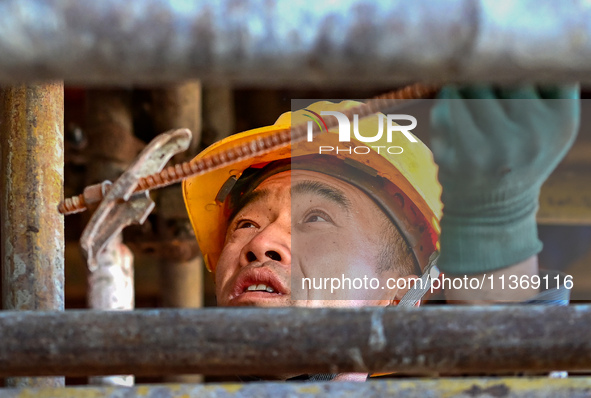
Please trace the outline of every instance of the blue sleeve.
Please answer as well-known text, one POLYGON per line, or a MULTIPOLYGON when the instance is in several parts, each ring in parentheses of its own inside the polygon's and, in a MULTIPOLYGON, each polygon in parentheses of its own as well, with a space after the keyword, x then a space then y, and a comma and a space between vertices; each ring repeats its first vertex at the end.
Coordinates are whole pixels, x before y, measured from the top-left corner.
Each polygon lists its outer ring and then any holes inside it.
POLYGON ((570 289, 565 288, 565 279, 566 274, 558 271, 546 271, 540 270, 539 274, 541 279, 547 276, 548 284, 548 289, 543 290, 537 295, 531 299, 522 303, 531 304, 540 304, 552 306, 565 306, 569 304, 570 300, 570 289))

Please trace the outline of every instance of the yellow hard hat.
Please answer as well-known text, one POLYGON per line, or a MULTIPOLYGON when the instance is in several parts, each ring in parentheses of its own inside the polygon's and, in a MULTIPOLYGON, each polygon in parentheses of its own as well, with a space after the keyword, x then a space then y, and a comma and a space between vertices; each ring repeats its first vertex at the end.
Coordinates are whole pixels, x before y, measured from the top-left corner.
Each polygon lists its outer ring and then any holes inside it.
MULTIPOLYGON (((350 142, 339 142, 338 128, 313 137, 312 141, 299 142, 258 156, 241 160, 237 163, 183 181, 183 195, 190 219, 207 268, 214 271, 224 244, 227 226, 233 210, 228 197, 237 181, 245 180, 248 174, 254 175, 279 163, 286 168, 306 169, 332 175, 354 185, 370 196, 393 221, 413 251, 422 270, 427 265, 429 257, 438 248, 439 224, 442 206, 440 200, 441 188, 437 180, 437 169, 430 150, 419 140, 411 142, 402 134, 391 134, 390 141, 385 133, 377 141, 366 144, 351 136, 350 142)), ((342 111, 360 104, 354 101, 335 103, 320 101, 300 111, 283 113, 273 125, 233 135, 214 144, 196 156, 194 160, 231 148, 256 138, 311 121, 311 115, 318 115, 324 111, 342 111)), ((358 120, 358 131, 365 136, 372 136, 386 119, 375 114, 358 120)), ((252 180, 252 184, 251 190, 257 186, 256 181, 252 180)), ((274 167, 274 172, 279 172, 282 168, 274 167)))

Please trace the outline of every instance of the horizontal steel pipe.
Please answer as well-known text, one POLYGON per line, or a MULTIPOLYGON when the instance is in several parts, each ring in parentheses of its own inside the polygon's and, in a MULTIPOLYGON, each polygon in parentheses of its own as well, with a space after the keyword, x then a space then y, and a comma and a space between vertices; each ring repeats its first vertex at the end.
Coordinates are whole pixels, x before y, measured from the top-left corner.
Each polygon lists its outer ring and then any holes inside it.
POLYGON ((161 0, 104 0, 96 2, 64 0, 3 0, 0 6, 0 83, 46 79, 64 79, 71 83, 101 84, 162 83, 200 77, 206 84, 224 82, 255 85, 347 84, 386 85, 414 80, 429 81, 591 81, 591 3, 584 0, 403 0, 378 2, 371 0, 316 0, 312 9, 306 1, 219 0, 185 1, 161 0))
POLYGON ((366 383, 348 382, 283 383, 277 382, 238 384, 181 384, 147 385, 132 388, 112 387, 72 387, 57 389, 0 389, 0 398, 38 397, 67 398, 79 397, 84 398, 94 397, 109 398, 131 397, 154 398, 231 398, 264 397, 355 397, 375 398, 388 397, 405 398, 447 396, 477 398, 501 397, 508 398, 587 398, 591 392, 591 378, 552 379, 538 377, 536 378, 486 378, 434 379, 374 380, 366 383))
POLYGON ((364 372, 411 372, 476 373, 591 369, 591 306, 553 307, 539 306, 439 307, 409 308, 317 309, 293 308, 274 309, 238 308, 193 310, 149 310, 126 312, 69 311, 65 312, 0 312, 0 376, 51 375, 63 374, 74 376, 108 374, 150 375, 199 373, 210 374, 270 374, 364 372))

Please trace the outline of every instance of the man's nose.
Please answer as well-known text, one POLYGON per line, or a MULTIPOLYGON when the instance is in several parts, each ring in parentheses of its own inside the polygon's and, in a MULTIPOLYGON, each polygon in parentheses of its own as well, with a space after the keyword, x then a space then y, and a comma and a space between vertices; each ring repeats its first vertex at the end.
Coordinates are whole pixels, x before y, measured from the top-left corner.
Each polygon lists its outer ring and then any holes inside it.
POLYGON ((276 222, 268 225, 254 236, 244 247, 241 252, 240 265, 244 266, 257 261, 263 263, 267 261, 272 260, 285 265, 291 265, 291 243, 290 224, 282 225, 278 222, 276 222))

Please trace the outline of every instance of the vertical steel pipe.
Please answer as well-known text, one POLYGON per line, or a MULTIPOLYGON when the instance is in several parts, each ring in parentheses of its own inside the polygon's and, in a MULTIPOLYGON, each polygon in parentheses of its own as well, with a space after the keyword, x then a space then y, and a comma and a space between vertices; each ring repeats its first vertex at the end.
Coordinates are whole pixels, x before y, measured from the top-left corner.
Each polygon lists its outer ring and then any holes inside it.
MULTIPOLYGON (((41 85, 18 85, 0 90, 0 105, 1 169, 0 179, 1 209, 2 292, 3 308, 11 310, 64 310, 64 220, 57 210, 57 205, 63 197, 63 83, 49 83, 41 85)), ((61 386, 65 383, 62 377, 48 378, 30 378, 8 379, 6 384, 14 386, 33 386, 38 387, 61 386)), ((47 329, 48 334, 56 332, 47 329)))
MULTIPOLYGON (((137 154, 139 146, 133 132, 133 122, 131 104, 131 92, 127 90, 90 90, 87 95, 86 121, 91 165, 87 171, 86 180, 90 184, 106 180, 115 181, 137 154)), ((88 274, 88 307, 97 310, 131 310, 135 307, 133 254, 123 242, 122 234, 118 234, 97 256, 98 267, 88 274)), ((96 385, 129 386, 134 385, 134 377, 131 375, 91 376, 88 383, 96 385)))
MULTIPOLYGON (((185 232, 191 230, 190 224, 185 211, 180 186, 175 186, 158 192, 158 212, 160 227, 160 238, 164 243, 164 247, 178 250, 161 250, 161 283, 162 303, 163 307, 180 308, 200 308, 203 303, 203 261, 198 251, 188 250, 182 250, 194 245, 194 238, 186 236, 185 232), (186 243, 187 237, 191 243, 186 243)), ((202 106, 201 85, 199 81, 189 81, 182 84, 151 90, 150 95, 151 114, 156 133, 179 128, 189 128, 192 132, 192 143, 188 150, 175 156, 174 163, 190 159, 197 151, 201 138, 201 128, 202 124, 201 113, 202 106)), ((166 377, 166 382, 174 382, 193 383, 202 381, 200 375, 176 375, 166 377)))
POLYGON ((189 81, 184 83, 157 89, 150 90, 150 101, 151 115, 156 133, 159 134, 172 129, 187 128, 191 130, 192 134, 192 144, 186 152, 175 157, 178 162, 180 158, 185 158, 196 152, 198 144, 201 140, 201 85, 199 81, 189 81))
POLYGON ((162 297, 162 303, 163 307, 174 308, 200 308, 203 304, 203 264, 201 256, 199 256, 183 261, 165 261, 162 265, 161 279, 162 297))
MULTIPOLYGON (((184 250, 193 245, 195 239, 185 233, 192 230, 184 207, 180 186, 175 186, 159 191, 158 196, 159 239, 167 249, 161 251, 162 262, 161 275, 162 302, 165 307, 184 308, 196 308, 202 306, 203 287, 202 274, 203 267, 200 254, 193 250, 184 250)), ((182 84, 156 89, 150 91, 149 106, 152 110, 151 115, 156 133, 161 133, 167 130, 181 128, 189 128, 193 133, 191 145, 188 150, 175 156, 174 161, 178 162, 190 159, 195 153, 201 139, 201 86, 199 81, 189 81, 182 84)))
MULTIPOLYGON (((160 191, 158 199, 159 233, 159 239, 164 242, 164 247, 175 248, 179 250, 161 250, 162 261, 161 276, 162 302, 165 307, 182 308, 194 308, 201 307, 203 299, 202 261, 199 253, 192 250, 182 250, 194 244, 194 239, 186 234, 191 228, 184 206, 180 186, 175 186, 160 191), (186 244, 187 239, 190 243, 186 244)), ((150 95, 150 108, 154 110, 151 114, 156 132, 161 133, 167 130, 179 128, 189 128, 193 133, 191 146, 187 151, 176 156, 173 161, 182 161, 190 159, 195 154, 201 138, 201 84, 197 81, 190 81, 181 84, 164 88, 151 90, 150 95)))
POLYGON ((226 137, 235 132, 234 103, 233 89, 229 86, 218 85, 209 87, 204 86, 202 92, 202 128, 201 147, 202 149, 226 137))

